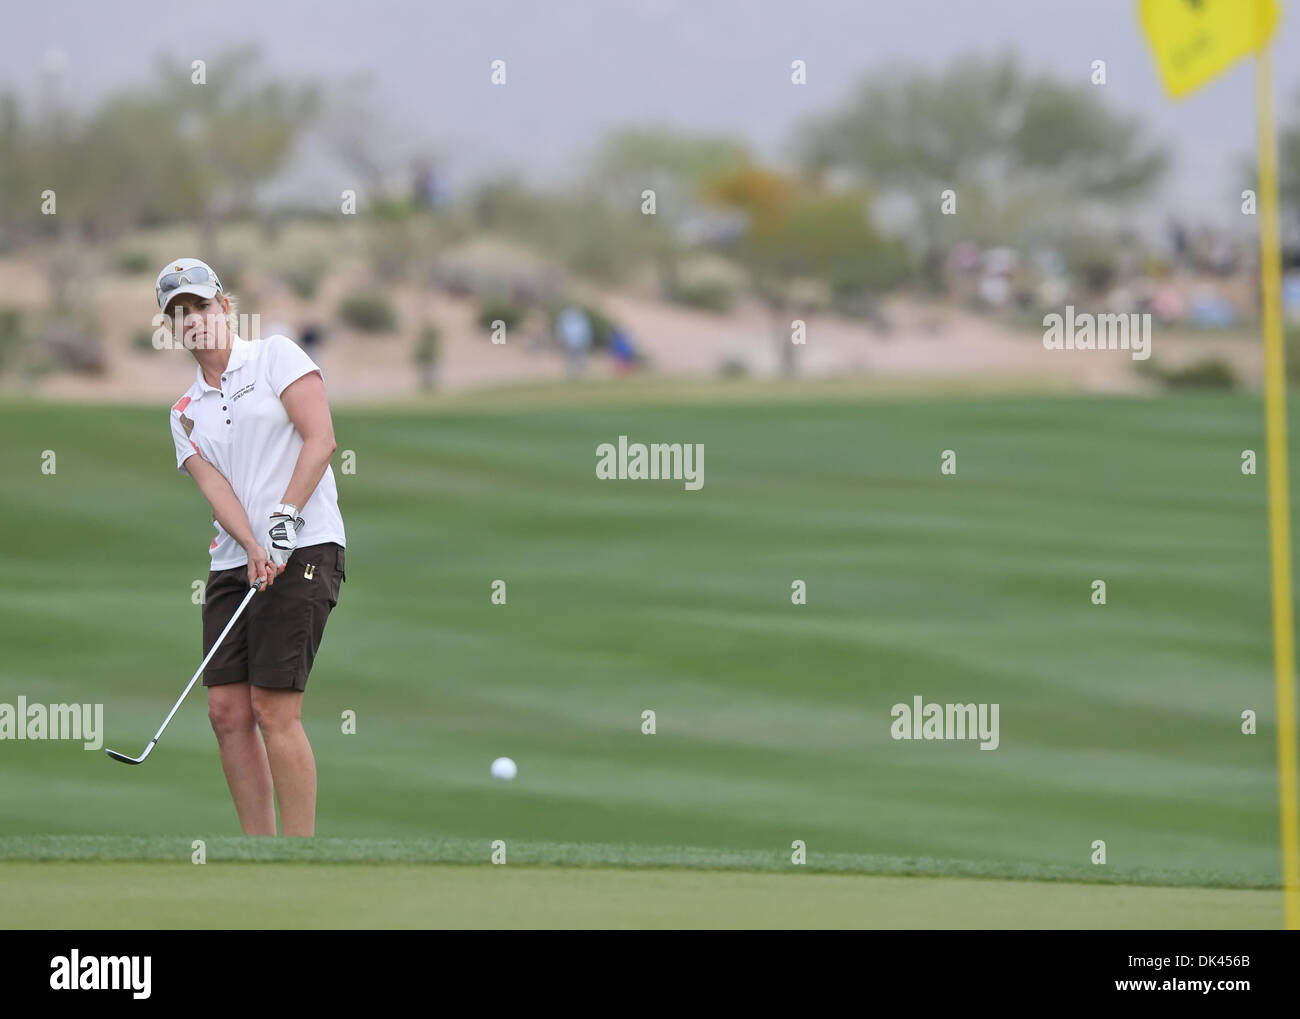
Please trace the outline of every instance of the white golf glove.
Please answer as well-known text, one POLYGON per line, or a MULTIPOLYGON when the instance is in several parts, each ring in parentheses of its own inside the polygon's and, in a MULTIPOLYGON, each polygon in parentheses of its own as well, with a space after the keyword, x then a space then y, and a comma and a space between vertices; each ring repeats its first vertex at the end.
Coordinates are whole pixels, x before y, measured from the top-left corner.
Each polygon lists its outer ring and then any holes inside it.
POLYGON ((278 567, 286 565, 297 544, 299 534, 305 523, 302 517, 298 515, 298 508, 290 504, 280 504, 272 514, 267 546, 268 556, 271 562, 278 567))

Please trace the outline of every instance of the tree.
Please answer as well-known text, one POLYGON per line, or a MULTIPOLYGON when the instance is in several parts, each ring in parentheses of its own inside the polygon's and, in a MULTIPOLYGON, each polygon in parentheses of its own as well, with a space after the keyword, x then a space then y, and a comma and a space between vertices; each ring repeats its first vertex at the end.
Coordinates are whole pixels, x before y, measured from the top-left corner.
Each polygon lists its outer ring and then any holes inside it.
POLYGON ((1291 119, 1281 126, 1278 137, 1279 198, 1280 203, 1289 206, 1295 216, 1300 220, 1300 88, 1291 99, 1291 119))
POLYGON ((0 221, 9 231, 78 232, 91 239, 108 242, 133 226, 190 218, 203 225, 208 248, 221 205, 234 210, 250 207, 258 187, 277 172, 317 110, 317 88, 311 84, 293 85, 260 75, 257 50, 241 48, 211 61, 205 84, 194 83, 189 65, 174 65, 159 56, 155 82, 114 92, 89 114, 75 120, 67 110, 52 118, 26 118, 14 97, 0 97, 0 199, 0 221), (34 196, 47 188, 57 192, 58 215, 42 218, 34 196))
POLYGON ((635 231, 639 249, 656 262, 664 295, 672 295, 677 290, 677 262, 682 247, 681 229, 699 210, 698 193, 707 180, 750 163, 747 145, 729 137, 680 134, 671 128, 650 126, 621 128, 606 137, 592 157, 584 193, 622 217, 625 210, 638 216, 642 229, 635 231), (651 188, 655 193, 655 215, 641 215, 642 192, 651 188))
MULTIPOLYGON (((1300 88, 1292 96, 1289 119, 1279 122, 1277 133, 1278 198, 1283 225, 1282 236, 1284 267, 1292 262, 1294 242, 1292 238, 1300 234, 1300 88)), ((1258 163, 1253 153, 1238 160, 1238 174, 1241 189, 1249 189, 1255 192, 1258 200, 1259 178, 1258 163)))
POLYGON ((749 270, 754 291, 769 309, 783 373, 793 375, 796 370, 796 347, 791 340, 789 316, 792 286, 800 277, 824 280, 833 293, 844 294, 878 290, 898 282, 906 266, 898 247, 877 237, 868 220, 869 196, 864 190, 832 192, 818 184, 809 184, 753 165, 719 175, 704 186, 701 193, 707 199, 725 207, 742 211, 747 219, 745 231, 730 250, 749 270))
POLYGON ((299 137, 321 112, 321 89, 312 82, 294 84, 260 74, 261 54, 256 46, 242 46, 225 54, 206 67, 206 84, 195 84, 190 65, 175 65, 162 56, 157 61, 158 88, 149 91, 157 97, 159 125, 162 139, 178 138, 188 185, 195 194, 204 250, 212 250, 217 217, 222 203, 231 209, 248 209, 253 203, 257 187, 281 169, 299 137))
POLYGON ((928 256, 958 237, 990 243, 1020 243, 1028 231, 1063 227, 1142 196, 1156 184, 1168 164, 1168 152, 1147 140, 1141 120, 1113 112, 1103 103, 1096 85, 1068 85, 1050 76, 1024 72, 1012 56, 996 58, 969 57, 957 60, 941 73, 897 67, 868 76, 839 111, 803 122, 796 130, 794 143, 804 170, 818 176, 841 170, 874 187, 906 194, 913 209, 920 250, 928 256), (957 216, 941 213, 941 194, 946 188, 956 192, 957 216))

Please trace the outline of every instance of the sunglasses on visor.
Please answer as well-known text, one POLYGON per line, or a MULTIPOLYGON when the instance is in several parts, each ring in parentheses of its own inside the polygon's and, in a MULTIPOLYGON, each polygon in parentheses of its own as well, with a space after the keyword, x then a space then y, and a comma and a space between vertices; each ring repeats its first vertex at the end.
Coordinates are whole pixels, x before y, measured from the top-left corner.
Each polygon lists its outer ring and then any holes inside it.
POLYGON ((221 286, 217 276, 202 266, 196 266, 179 272, 174 272, 163 276, 159 281, 157 287, 157 297, 160 307, 165 307, 167 295, 184 285, 193 284, 201 285, 208 284, 214 286, 220 291, 221 286))

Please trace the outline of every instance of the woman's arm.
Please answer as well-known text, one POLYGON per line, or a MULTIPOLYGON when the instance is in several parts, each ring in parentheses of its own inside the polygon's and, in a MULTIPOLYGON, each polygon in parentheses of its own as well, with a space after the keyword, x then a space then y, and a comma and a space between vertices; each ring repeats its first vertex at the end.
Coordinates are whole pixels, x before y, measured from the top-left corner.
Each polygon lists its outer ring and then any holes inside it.
POLYGON ((337 446, 323 380, 319 374, 313 371, 294 381, 281 392, 281 400, 296 429, 303 440, 303 446, 288 485, 281 500, 301 510, 317 487, 337 446))
POLYGON ((228 480, 218 469, 199 454, 196 453, 185 461, 185 466, 212 507, 213 517, 244 549, 248 557, 248 573, 250 587, 259 579, 264 580, 267 590, 284 567, 278 569, 268 559, 266 551, 252 530, 244 509, 228 480))
POLYGON ((254 534, 243 507, 228 480, 217 468, 198 453, 185 461, 185 466, 212 507, 214 519, 246 550, 250 544, 259 544, 259 539, 254 534))

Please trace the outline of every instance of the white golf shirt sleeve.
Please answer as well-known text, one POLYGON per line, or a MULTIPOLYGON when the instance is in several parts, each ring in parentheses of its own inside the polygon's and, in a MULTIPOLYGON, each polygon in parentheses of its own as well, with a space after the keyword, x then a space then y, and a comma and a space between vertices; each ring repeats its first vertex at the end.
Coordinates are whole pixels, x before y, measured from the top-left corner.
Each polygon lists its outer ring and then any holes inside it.
POLYGON ((192 476, 183 464, 190 456, 201 455, 189 438, 180 419, 180 414, 173 409, 169 412, 172 435, 174 442, 178 470, 184 475, 192 476))
POLYGON ((320 368, 305 351, 289 338, 281 335, 268 339, 264 355, 267 359, 266 377, 276 396, 280 397, 283 392, 292 382, 313 371, 320 372, 320 368))

